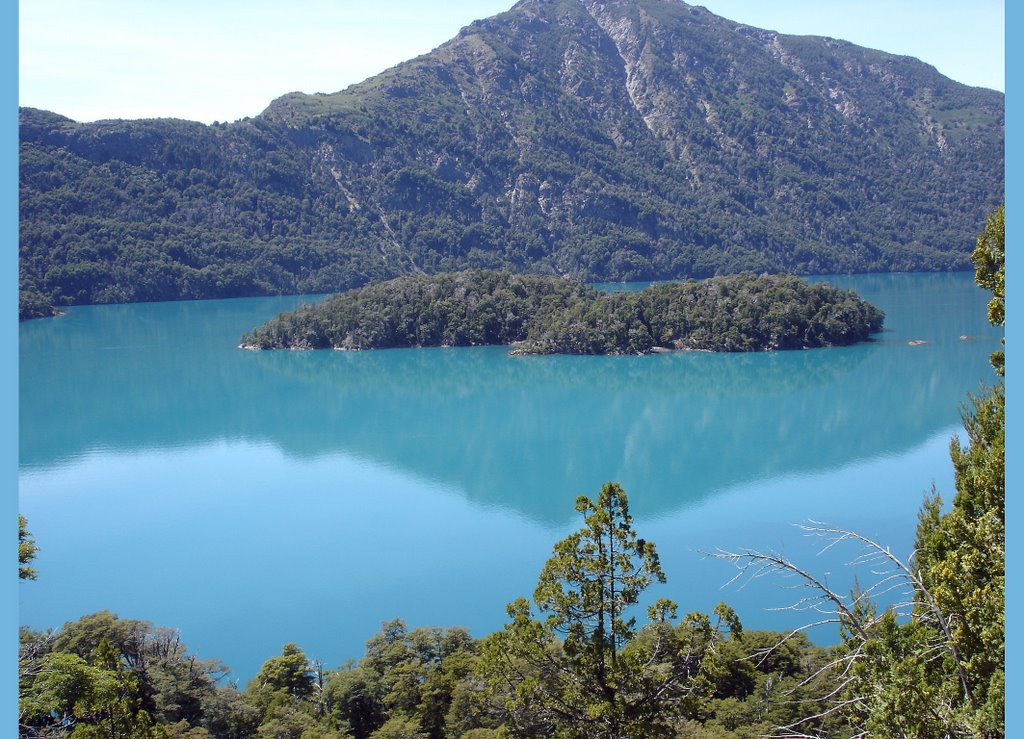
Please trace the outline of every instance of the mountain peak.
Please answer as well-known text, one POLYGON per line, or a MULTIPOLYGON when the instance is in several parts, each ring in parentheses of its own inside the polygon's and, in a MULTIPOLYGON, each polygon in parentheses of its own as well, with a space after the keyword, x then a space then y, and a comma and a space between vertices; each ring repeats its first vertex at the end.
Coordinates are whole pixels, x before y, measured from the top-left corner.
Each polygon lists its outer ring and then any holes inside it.
POLYGON ((678 0, 522 0, 508 11, 473 23, 438 48, 337 93, 283 95, 256 118, 220 127, 190 127, 179 121, 70 125, 22 111, 22 280, 64 300, 85 301, 335 290, 383 277, 475 267, 554 273, 590 280, 694 277, 747 270, 809 273, 966 268, 974 235, 1003 193, 1003 94, 956 84, 921 62, 824 37, 792 36, 739 24, 678 0), (157 287, 128 249, 147 253, 169 273, 157 287), (90 280, 61 266, 77 254, 89 265, 90 280), (241 265, 223 274, 224 254, 241 265))

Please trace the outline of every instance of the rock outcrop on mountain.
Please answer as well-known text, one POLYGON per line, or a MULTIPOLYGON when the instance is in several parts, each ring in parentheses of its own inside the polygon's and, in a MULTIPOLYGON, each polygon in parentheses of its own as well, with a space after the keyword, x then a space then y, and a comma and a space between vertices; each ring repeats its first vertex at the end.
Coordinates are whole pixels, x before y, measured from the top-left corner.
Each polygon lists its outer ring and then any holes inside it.
POLYGON ((82 123, 32 108, 21 110, 20 259, 23 298, 66 304, 334 291, 393 276, 474 268, 499 268, 596 280, 698 277, 749 270, 806 273, 966 268, 978 226, 1003 197, 1004 95, 955 83, 916 59, 875 51, 830 38, 789 36, 736 23, 676 0, 523 0, 507 12, 472 24, 437 49, 335 94, 286 94, 253 119, 207 125, 171 119, 82 123))

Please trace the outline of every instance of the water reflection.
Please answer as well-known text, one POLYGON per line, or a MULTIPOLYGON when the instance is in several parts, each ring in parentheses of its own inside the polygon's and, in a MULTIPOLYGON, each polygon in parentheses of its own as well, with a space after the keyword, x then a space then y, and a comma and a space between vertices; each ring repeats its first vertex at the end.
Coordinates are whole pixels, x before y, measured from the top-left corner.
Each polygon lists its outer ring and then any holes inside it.
POLYGON ((997 340, 984 321, 984 297, 965 275, 888 275, 853 278, 861 291, 888 311, 887 330, 873 343, 838 349, 735 355, 697 353, 634 357, 509 357, 501 347, 356 352, 247 352, 234 348, 240 333, 300 299, 290 298, 81 308, 66 317, 22 325, 21 461, 23 469, 42 469, 76 460, 91 451, 184 448, 218 439, 273 444, 292 457, 305 460, 342 452, 451 487, 478 503, 511 507, 537 521, 558 526, 571 514, 560 501, 614 478, 636 494, 635 508, 640 515, 659 515, 691 505, 746 481, 817 472, 913 447, 957 421, 960 401, 987 373, 986 357, 997 340), (910 338, 928 342, 910 347, 910 338))
POLYGON ((577 525, 572 498, 616 479, 629 491, 639 530, 658 544, 670 582, 661 594, 704 611, 726 598, 752 627, 787 625, 758 619, 768 594, 718 591, 729 572, 696 563, 692 548, 767 546, 800 552, 788 523, 812 516, 827 518, 898 543, 911 536, 922 490, 948 467, 946 444, 965 394, 991 373, 986 359, 999 337, 985 322, 985 296, 966 275, 882 275, 831 280, 852 286, 887 311, 887 330, 873 343, 841 349, 749 355, 679 354, 644 357, 509 357, 502 348, 403 350, 371 352, 251 353, 235 348, 240 334, 303 299, 286 298, 79 308, 63 317, 21 324, 21 503, 43 548, 38 564, 47 577, 22 593, 22 620, 41 628, 102 608, 182 628, 186 642, 207 656, 224 658, 245 678, 286 641, 297 641, 334 665, 358 653, 381 619, 402 615, 413 625, 465 623, 480 635, 501 627, 503 603, 530 592, 552 543, 577 525))

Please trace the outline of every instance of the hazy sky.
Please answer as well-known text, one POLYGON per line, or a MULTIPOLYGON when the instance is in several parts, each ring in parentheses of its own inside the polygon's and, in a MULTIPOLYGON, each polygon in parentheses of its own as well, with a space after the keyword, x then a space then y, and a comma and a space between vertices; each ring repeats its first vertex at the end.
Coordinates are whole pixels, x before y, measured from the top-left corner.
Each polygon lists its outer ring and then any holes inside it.
MULTIPOLYGON (((51 110, 82 121, 106 118, 177 117, 207 122, 231 120, 260 113, 271 100, 288 91, 334 92, 441 44, 473 20, 507 10, 515 0, 187 0, 22 0, 19 5, 19 104, 51 110)), ((783 32, 834 36, 865 46, 918 57, 959 82, 1004 90, 1004 4, 997 0, 701 0, 712 12, 739 22, 783 32)))

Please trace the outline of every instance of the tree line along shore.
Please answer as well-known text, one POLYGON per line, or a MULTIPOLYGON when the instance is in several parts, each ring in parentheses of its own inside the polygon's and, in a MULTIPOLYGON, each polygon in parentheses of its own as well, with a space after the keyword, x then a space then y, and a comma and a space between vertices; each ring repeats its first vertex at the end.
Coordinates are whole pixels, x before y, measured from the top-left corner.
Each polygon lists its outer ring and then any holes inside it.
POLYGON ((673 350, 738 352, 839 346, 864 341, 882 328, 884 313, 852 292, 824 284, 811 284, 795 276, 742 274, 691 281, 654 284, 640 291, 604 292, 583 284, 553 276, 519 275, 503 271, 476 270, 427 276, 404 277, 333 295, 323 302, 281 314, 240 338, 243 349, 364 349, 439 346, 511 345, 515 354, 641 354, 673 350))

